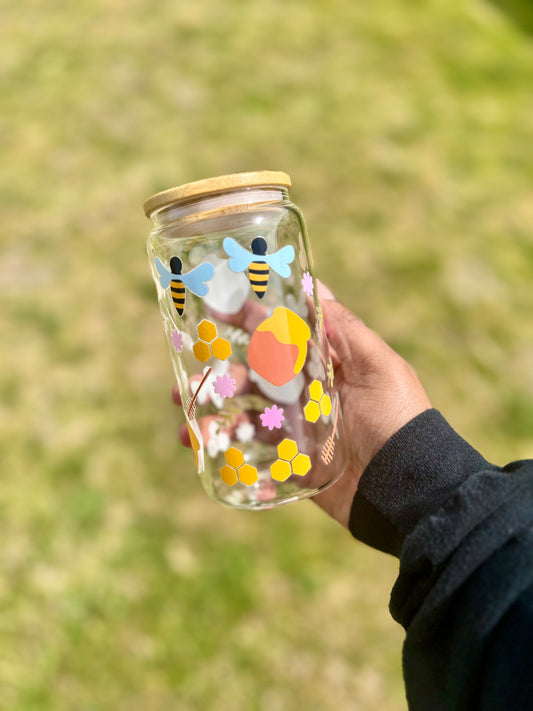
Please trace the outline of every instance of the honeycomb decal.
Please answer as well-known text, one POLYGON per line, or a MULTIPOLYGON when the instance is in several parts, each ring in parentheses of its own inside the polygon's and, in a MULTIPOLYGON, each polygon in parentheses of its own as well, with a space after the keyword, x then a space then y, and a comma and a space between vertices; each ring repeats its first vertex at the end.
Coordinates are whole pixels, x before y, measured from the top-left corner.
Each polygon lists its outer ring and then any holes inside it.
POLYGON ((298 452, 297 443, 293 440, 285 439, 277 445, 278 459, 271 465, 270 469, 272 478, 278 481, 284 481, 291 475, 305 476, 311 468, 311 461, 309 456, 298 452))
POLYGON ((316 379, 312 381, 309 387, 309 395, 310 399, 304 408, 304 415, 306 420, 313 423, 317 422, 318 418, 322 415, 328 416, 331 412, 332 408, 332 404, 329 395, 324 393, 322 384, 316 379))
POLYGON ((220 470, 222 481, 229 486, 233 486, 239 481, 243 484, 250 486, 257 482, 258 478, 258 473, 256 468, 250 465, 245 463, 243 453, 235 447, 232 447, 225 452, 225 459, 226 463, 220 470))
POLYGON ((222 361, 226 360, 231 353, 231 345, 227 340, 218 336, 216 325, 211 321, 204 319, 198 324, 197 329, 199 338, 192 348, 196 359, 203 363, 213 356, 222 361))

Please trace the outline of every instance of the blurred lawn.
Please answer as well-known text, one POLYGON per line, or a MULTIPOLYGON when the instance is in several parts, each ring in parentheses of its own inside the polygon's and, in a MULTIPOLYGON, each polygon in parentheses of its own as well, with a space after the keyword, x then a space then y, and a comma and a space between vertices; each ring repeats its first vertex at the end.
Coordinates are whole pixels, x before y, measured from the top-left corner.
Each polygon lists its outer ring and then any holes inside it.
POLYGON ((533 455, 533 126, 532 6, 526 1, 378 0, 370 5, 343 0, 149 2, 145 0, 28 0, 3 5, 0 44, 2 167, 0 178, 2 225, 0 264, 0 459, 1 465, 0 708, 18 711, 166 711, 405 710, 400 664, 401 630, 389 617, 386 606, 398 564, 358 544, 307 502, 265 514, 228 511, 207 500, 176 440, 178 414, 170 402, 171 370, 143 247, 150 226, 142 215, 141 202, 155 191, 193 179, 243 170, 280 169, 292 174, 294 199, 306 214, 319 273, 343 299, 416 366, 435 404, 461 432, 495 462, 533 455))

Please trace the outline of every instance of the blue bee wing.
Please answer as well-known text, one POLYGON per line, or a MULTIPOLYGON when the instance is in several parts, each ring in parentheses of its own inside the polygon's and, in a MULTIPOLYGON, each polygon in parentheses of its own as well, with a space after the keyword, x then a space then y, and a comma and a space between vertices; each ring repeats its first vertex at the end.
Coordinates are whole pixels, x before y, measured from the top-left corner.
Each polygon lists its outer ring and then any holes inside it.
POLYGON ((179 279, 186 285, 191 292, 198 296, 203 297, 208 293, 208 285, 205 283, 213 278, 215 272, 214 267, 211 263, 206 262, 199 265, 186 274, 179 275, 179 279))
POLYGON ((292 274, 289 265, 295 258, 295 252, 292 245, 287 245, 271 255, 265 255, 261 257, 269 266, 282 277, 286 278, 292 274))
POLYGON ((255 258, 253 254, 245 249, 232 238, 226 237, 223 242, 223 247, 230 259, 228 261, 228 267, 233 271, 238 273, 244 271, 255 258))
POLYGON ((158 257, 155 257, 155 264, 157 271, 159 275, 159 280, 162 287, 164 289, 168 288, 172 279, 172 273, 166 268, 158 257))

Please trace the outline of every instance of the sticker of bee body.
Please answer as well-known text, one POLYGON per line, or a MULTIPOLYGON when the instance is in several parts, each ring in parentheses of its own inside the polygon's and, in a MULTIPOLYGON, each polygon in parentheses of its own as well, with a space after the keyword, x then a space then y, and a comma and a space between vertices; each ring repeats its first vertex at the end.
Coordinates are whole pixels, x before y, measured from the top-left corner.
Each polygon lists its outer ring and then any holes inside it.
POLYGON ((229 256, 228 265, 231 270, 237 273, 242 272, 248 268, 248 279, 255 294, 262 300, 266 292, 271 268, 283 278, 290 277, 291 271, 289 265, 295 258, 294 248, 289 244, 271 254, 266 254, 267 244, 263 237, 259 236, 254 239, 251 244, 252 252, 248 251, 232 238, 226 237, 223 242, 224 249, 229 256))
POLYGON ((208 263, 203 263, 186 273, 182 273, 182 261, 175 256, 170 259, 170 271, 166 268, 158 257, 155 258, 155 265, 159 276, 159 280, 162 288, 165 289, 170 286, 173 303, 179 316, 183 316, 185 305, 186 291, 186 287, 194 294, 201 297, 205 296, 208 292, 207 282, 214 276, 214 268, 212 264, 208 263))

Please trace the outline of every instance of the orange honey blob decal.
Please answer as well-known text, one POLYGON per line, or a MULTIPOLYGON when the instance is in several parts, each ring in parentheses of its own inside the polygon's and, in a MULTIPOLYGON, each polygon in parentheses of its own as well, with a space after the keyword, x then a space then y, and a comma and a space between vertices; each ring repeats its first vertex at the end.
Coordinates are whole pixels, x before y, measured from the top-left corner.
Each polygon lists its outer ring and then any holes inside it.
POLYGON ((271 316, 266 319, 260 324, 252 335, 248 350, 248 361, 251 368, 263 378, 275 386, 281 386, 289 382, 302 370, 307 354, 307 343, 311 335, 310 329, 304 320, 294 312, 284 307, 277 307, 271 316))

